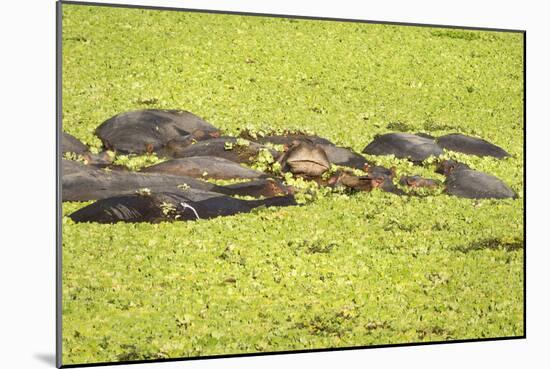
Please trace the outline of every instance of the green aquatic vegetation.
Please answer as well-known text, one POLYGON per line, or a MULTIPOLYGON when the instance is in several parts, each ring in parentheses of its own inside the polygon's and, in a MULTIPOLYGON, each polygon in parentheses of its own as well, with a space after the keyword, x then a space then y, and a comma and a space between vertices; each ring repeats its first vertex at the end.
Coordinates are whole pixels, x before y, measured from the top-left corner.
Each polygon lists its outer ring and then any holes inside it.
POLYGON ((223 186, 240 183, 250 182, 250 179, 242 179, 238 178, 228 179, 219 179, 207 178, 203 178, 204 181, 211 183, 216 185, 223 186))
POLYGON ((261 148, 258 153, 255 159, 252 163, 250 167, 259 171, 260 171, 277 175, 281 174, 281 166, 279 162, 275 160, 271 152, 267 149, 261 148))
POLYGON ((80 162, 84 164, 88 164, 88 162, 86 158, 79 154, 72 152, 66 152, 64 153, 63 154, 63 159, 76 161, 80 162))
POLYGON ((167 160, 164 158, 160 158, 154 153, 149 154, 141 155, 115 155, 113 160, 113 164, 122 166, 126 167, 132 171, 138 171, 143 168, 160 163, 167 160))
MULTIPOLYGON (((301 206, 256 209, 250 213, 204 220, 112 225, 75 223, 67 215, 92 202, 63 203, 63 302, 63 364, 211 355, 523 335, 523 188, 523 39, 521 34, 382 25, 77 6, 63 4, 63 129, 99 151, 102 144, 93 131, 105 120, 123 111, 152 108, 188 110, 215 125, 225 134, 237 135, 244 129, 262 135, 292 131, 316 134, 359 153, 376 135, 393 131, 424 132, 435 136, 459 132, 483 138, 505 148, 512 156, 502 161, 447 152, 444 157, 458 159, 478 170, 500 177, 521 196, 518 200, 468 200, 440 194, 405 197, 374 190, 369 193, 349 193, 319 187, 316 183, 285 174, 285 182, 296 187, 301 206)), ((377 164, 396 168, 397 175, 415 175, 442 180, 432 159, 421 166, 391 157, 364 156, 377 164)), ((116 159, 135 170, 162 159, 148 155, 116 159)), ((276 161, 261 151, 259 162, 267 171, 274 170, 276 161)))

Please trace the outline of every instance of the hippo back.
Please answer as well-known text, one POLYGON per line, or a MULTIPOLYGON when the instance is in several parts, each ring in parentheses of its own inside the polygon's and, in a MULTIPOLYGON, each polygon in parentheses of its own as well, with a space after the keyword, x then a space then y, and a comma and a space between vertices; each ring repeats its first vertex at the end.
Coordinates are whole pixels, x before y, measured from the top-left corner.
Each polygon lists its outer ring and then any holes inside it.
POLYGON ((436 141, 438 145, 445 149, 458 152, 479 156, 490 156, 501 159, 510 156, 505 150, 485 140, 478 138, 467 136, 456 133, 439 137, 436 141))
POLYGON ((107 120, 96 129, 96 133, 103 143, 105 147, 124 153, 142 153, 156 151, 162 149, 169 141, 186 137, 192 135, 195 131, 212 132, 219 131, 214 126, 191 113, 186 111, 170 110, 161 110, 151 109, 145 110, 132 111, 119 114, 107 120))
POLYGON ((429 138, 407 133, 391 133, 377 136, 370 144, 366 146, 362 153, 373 155, 394 155, 398 158, 409 159, 415 162, 420 162, 431 156, 438 156, 443 154, 443 150, 436 144, 434 140, 429 138))
POLYGON ((446 188, 446 192, 452 195, 459 197, 476 199, 489 198, 503 199, 506 198, 516 198, 517 196, 511 188, 495 176, 469 169, 465 169, 455 171, 448 176, 445 182, 446 188))

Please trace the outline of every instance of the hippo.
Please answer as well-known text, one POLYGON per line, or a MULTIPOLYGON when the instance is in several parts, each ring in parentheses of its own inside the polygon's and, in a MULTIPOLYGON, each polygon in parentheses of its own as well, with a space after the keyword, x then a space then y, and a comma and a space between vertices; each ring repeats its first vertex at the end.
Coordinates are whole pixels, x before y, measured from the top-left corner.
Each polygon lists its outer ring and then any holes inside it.
POLYGON ((365 191, 369 192, 376 188, 381 188, 384 182, 384 179, 380 177, 366 176, 358 176, 354 174, 347 171, 338 172, 329 179, 328 185, 332 187, 337 187, 342 186, 349 189, 356 191, 365 191))
POLYGON ((67 133, 62 132, 61 143, 61 149, 62 153, 70 153, 83 154, 89 152, 89 148, 75 137, 67 133))
MULTIPOLYGON (((295 134, 287 134, 285 135, 268 135, 254 139, 254 141, 262 144, 269 143, 287 146, 291 146, 293 141, 303 141, 321 147, 324 151, 330 163, 337 165, 350 167, 358 169, 362 169, 368 162, 363 156, 347 148, 341 147, 336 145, 327 139, 315 135, 295 134)), ((244 137, 250 137, 247 133, 244 137)))
POLYGON ((413 188, 425 188, 434 189, 438 188, 441 184, 440 180, 426 178, 416 175, 411 176, 402 176, 400 179, 399 184, 413 188))
POLYGON ((252 196, 266 196, 291 193, 291 189, 279 182, 262 180, 227 186, 220 186, 189 177, 164 174, 114 171, 107 171, 84 165, 78 162, 62 159, 62 201, 87 201, 122 195, 132 194, 142 189, 147 189, 152 192, 177 192, 182 189, 189 188, 220 193, 227 195, 252 196))
POLYGON ((237 163, 250 164, 254 162, 261 149, 268 150, 275 159, 280 155, 280 153, 263 145, 242 139, 238 139, 234 137, 220 137, 198 142, 180 150, 172 152, 171 156, 175 158, 181 158, 201 156, 209 156, 220 157, 237 163))
POLYGON ((294 189, 286 185, 278 179, 272 178, 263 178, 250 181, 232 184, 218 187, 216 192, 223 193, 229 195, 236 196, 267 197, 271 197, 290 194, 294 193, 294 189))
POLYGON ((290 172, 294 174, 303 175, 307 177, 316 177, 320 176, 325 172, 330 169, 330 163, 323 149, 318 145, 314 145, 308 142, 295 140, 290 148, 279 158, 279 162, 281 165, 281 170, 284 172, 290 172))
POLYGON ((349 149, 343 147, 331 145, 325 145, 321 144, 323 145, 319 145, 325 152, 329 161, 333 164, 341 166, 345 166, 357 169, 363 169, 365 165, 368 165, 369 163, 363 156, 349 149))
POLYGON ((370 191, 376 188, 399 195, 405 195, 404 191, 397 188, 393 182, 393 178, 395 177, 395 168, 391 168, 389 169, 382 166, 366 166, 367 175, 363 176, 358 176, 348 171, 339 171, 328 180, 328 185, 333 187, 342 185, 353 190, 362 191, 370 191))
POLYGON ((445 135, 436 139, 436 143, 441 147, 450 151, 452 151, 479 156, 481 157, 485 156, 489 156, 501 159, 511 156, 510 154, 500 147, 493 144, 483 139, 472 137, 457 133, 445 135))
POLYGON ((163 221, 208 219, 220 216, 228 216, 240 213, 246 213, 260 206, 290 206, 297 205, 294 197, 290 195, 259 200, 243 200, 234 198, 217 193, 193 189, 190 189, 178 192, 165 192, 146 194, 137 194, 118 196, 106 198, 84 207, 68 215, 74 222, 114 223, 119 222, 150 222, 154 223, 163 221))
POLYGON ((447 176, 451 174, 453 172, 459 170, 466 169, 470 169, 470 167, 466 164, 452 160, 443 160, 438 163, 435 172, 447 176))
POLYGON ((112 162, 112 157, 104 151, 98 154, 94 154, 90 152, 88 146, 87 146, 75 137, 67 133, 63 132, 61 139, 61 149, 63 154, 70 153, 74 153, 80 155, 88 164, 100 167, 109 166, 112 162))
POLYGON ((152 173, 162 173, 176 175, 182 175, 196 178, 211 179, 255 179, 268 177, 267 174, 253 169, 247 168, 237 163, 220 157, 208 156, 196 156, 169 160, 165 162, 151 166, 142 169, 141 172, 152 173))
POLYGON ((364 148, 363 153, 374 155, 395 155, 396 158, 408 159, 418 164, 431 156, 439 156, 444 153, 442 148, 437 145, 433 139, 408 133, 389 133, 378 136, 369 144, 364 148))
POLYGON ((445 190, 448 194, 463 198, 478 199, 490 198, 499 199, 511 198, 513 199, 517 198, 517 194, 507 185, 503 181, 492 175, 470 169, 467 165, 452 161, 443 161, 438 168, 438 172, 446 174, 445 186, 445 190))
POLYGON ((401 190, 394 184, 393 179, 395 178, 396 172, 395 167, 388 168, 381 166, 368 166, 368 164, 365 168, 370 178, 376 178, 381 183, 378 187, 384 191, 400 195, 405 193, 401 190))
POLYGON ((170 141, 179 140, 180 144, 184 142, 188 145, 195 141, 219 136, 220 132, 216 127, 187 111, 149 109, 126 112, 119 114, 110 118, 104 122, 96 129, 96 133, 106 148, 125 154, 139 154, 157 152, 163 149, 170 141))

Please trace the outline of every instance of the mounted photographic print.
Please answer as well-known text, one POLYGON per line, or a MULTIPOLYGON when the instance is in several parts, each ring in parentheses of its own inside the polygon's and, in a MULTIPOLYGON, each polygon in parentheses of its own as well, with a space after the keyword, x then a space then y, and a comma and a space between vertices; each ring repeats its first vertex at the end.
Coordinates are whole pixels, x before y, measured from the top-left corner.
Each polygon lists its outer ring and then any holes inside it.
POLYGON ((524 31, 429 26, 175 9, 165 9, 58 2, 58 180, 59 184, 58 305, 58 365, 71 366, 374 347, 525 337, 524 243, 525 231, 524 31))

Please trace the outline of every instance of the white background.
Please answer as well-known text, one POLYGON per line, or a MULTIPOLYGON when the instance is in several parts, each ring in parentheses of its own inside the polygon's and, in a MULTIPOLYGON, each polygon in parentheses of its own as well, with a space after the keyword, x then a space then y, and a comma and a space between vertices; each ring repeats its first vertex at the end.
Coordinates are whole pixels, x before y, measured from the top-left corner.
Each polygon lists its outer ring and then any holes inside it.
MULTIPOLYGON (((1 5, 0 18, 0 74, 0 153, 1 157, 0 192, 1 241, 0 272, 0 368, 37 368, 54 366, 55 336, 55 299, 54 291, 55 263, 55 171, 54 161, 55 129, 55 5, 53 0, 12 1, 1 5)), ((549 205, 544 190, 549 187, 544 182, 548 167, 541 160, 548 157, 549 89, 549 32, 547 23, 550 12, 543 8, 544 1, 429 1, 376 1, 370 4, 360 1, 235 0, 169 1, 126 0, 131 3, 166 6, 392 21, 521 29, 527 29, 527 122, 528 154, 527 219, 528 311, 527 340, 378 349, 150 364, 123 366, 119 368, 242 368, 347 367, 468 368, 484 367, 488 368, 549 367, 547 350, 550 345, 548 292, 550 259, 548 238, 545 234, 550 221, 544 208, 549 205)))

